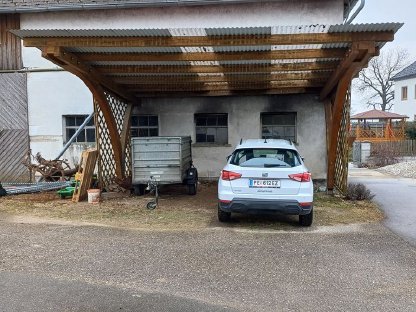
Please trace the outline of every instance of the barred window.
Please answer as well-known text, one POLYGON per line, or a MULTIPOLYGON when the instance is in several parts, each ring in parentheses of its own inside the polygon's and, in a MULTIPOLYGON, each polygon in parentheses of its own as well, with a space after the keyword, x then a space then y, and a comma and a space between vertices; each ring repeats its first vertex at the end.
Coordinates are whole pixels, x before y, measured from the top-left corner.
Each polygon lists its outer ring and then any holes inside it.
POLYGON ((262 130, 262 138, 277 139, 283 139, 290 140, 296 142, 296 113, 274 113, 272 114, 261 114, 262 130))
POLYGON ((196 140, 197 143, 209 143, 224 144, 228 144, 228 114, 195 114, 196 140))
MULTIPOLYGON (((83 123, 88 116, 89 115, 73 115, 69 116, 64 116, 64 142, 68 142, 78 129, 83 123)), ((91 142, 95 142, 95 132, 94 119, 92 118, 80 133, 74 141, 80 143, 91 142)))
POLYGON ((148 137, 157 136, 159 135, 158 126, 158 116, 156 115, 132 115, 131 120, 131 136, 134 137, 148 137))

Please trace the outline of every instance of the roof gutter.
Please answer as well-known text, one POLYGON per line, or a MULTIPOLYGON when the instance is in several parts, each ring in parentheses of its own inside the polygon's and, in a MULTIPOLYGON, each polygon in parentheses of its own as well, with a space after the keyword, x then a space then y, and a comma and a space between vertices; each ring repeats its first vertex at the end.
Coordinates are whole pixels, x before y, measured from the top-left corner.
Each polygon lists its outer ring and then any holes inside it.
POLYGON ((101 4, 95 3, 66 4, 58 5, 45 5, 21 7, 0 7, 0 13, 32 13, 37 12, 60 11, 82 10, 105 9, 121 9, 139 7, 155 7, 178 6, 199 6, 221 4, 255 3, 262 2, 279 2, 283 0, 216 0, 156 0, 158 1, 151 0, 139 1, 135 0, 133 1, 129 1, 125 3, 117 3, 119 2, 101 4))
POLYGON ((349 13, 344 24, 351 24, 351 23, 355 18, 361 11, 364 8, 365 4, 365 0, 361 0, 360 3, 359 7, 355 10, 354 14, 350 17, 349 16, 350 12, 351 14, 351 10, 349 13))

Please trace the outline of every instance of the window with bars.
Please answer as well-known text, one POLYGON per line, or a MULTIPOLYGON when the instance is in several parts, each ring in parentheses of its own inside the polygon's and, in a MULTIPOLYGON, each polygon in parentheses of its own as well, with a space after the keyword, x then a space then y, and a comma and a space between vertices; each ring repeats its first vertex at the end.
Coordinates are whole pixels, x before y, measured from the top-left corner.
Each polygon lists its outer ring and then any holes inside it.
MULTIPOLYGON (((88 116, 89 115, 71 115, 69 116, 64 116, 64 142, 68 142, 76 132, 88 116)), ((92 118, 73 142, 84 143, 89 142, 87 143, 95 142, 95 132, 94 119, 92 118)))
POLYGON ((228 144, 228 114, 195 114, 196 143, 201 143, 226 144, 228 144))
POLYGON ((130 127, 132 137, 148 137, 157 136, 159 135, 158 126, 158 116, 156 115, 132 115, 131 120, 131 129, 130 127))
POLYGON ((277 139, 283 139, 290 140, 296 143, 296 113, 275 113, 271 114, 261 114, 262 132, 262 138, 277 139))

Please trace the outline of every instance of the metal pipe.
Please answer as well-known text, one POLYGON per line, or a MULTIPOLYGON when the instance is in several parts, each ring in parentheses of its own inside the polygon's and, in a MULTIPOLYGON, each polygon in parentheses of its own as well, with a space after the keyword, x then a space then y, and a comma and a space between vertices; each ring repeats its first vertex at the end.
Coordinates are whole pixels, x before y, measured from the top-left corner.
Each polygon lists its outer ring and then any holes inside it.
POLYGON ((364 8, 365 4, 365 0, 361 0, 359 7, 358 7, 354 13, 345 23, 346 24, 351 24, 351 23, 354 19, 361 11, 364 8))
POLYGON ((94 115, 94 110, 84 121, 75 133, 65 145, 59 154, 55 159, 56 160, 57 160, 62 156, 79 134, 85 127, 87 125, 94 115))
POLYGON ((0 70, 0 74, 5 73, 28 73, 45 72, 52 72, 61 71, 65 71, 64 69, 57 67, 55 68, 28 68, 13 70, 0 70))

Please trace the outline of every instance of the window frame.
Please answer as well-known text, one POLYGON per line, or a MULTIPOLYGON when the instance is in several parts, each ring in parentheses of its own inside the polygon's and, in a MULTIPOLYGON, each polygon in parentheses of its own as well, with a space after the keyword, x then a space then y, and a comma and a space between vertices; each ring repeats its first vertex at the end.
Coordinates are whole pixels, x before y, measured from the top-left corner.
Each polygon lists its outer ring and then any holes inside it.
POLYGON ((401 89, 401 100, 403 101, 408 100, 408 87, 406 86, 402 86, 401 89))
MULTIPOLYGON (((297 128, 298 130, 297 121, 298 121, 297 116, 297 112, 264 112, 260 114, 260 137, 265 140, 265 136, 263 136, 263 128, 268 126, 273 127, 294 127, 294 136, 293 140, 283 137, 285 138, 277 138, 279 139, 290 140, 295 143, 297 142, 297 128), (264 116, 271 116, 274 115, 290 115, 294 116, 294 124, 292 125, 283 125, 273 124, 267 125, 269 124, 264 124, 263 120, 264 116)), ((275 139, 274 138, 270 136, 266 138, 273 139, 275 139)))
MULTIPOLYGON (((229 143, 229 124, 228 113, 195 113, 194 116, 195 141, 195 144, 222 145, 228 145, 229 143), (213 142, 208 142, 207 139, 204 141, 199 141, 197 131, 198 133, 198 129, 216 129, 215 137, 215 141, 213 142), (224 142, 220 142, 217 140, 218 134, 217 130, 219 129, 226 129, 226 141, 224 142), (207 118, 206 125, 200 126, 202 125, 198 125, 197 120, 199 118, 207 118), (212 117, 216 117, 216 125, 208 125, 208 119, 209 117, 214 118, 212 117), (220 125, 219 123, 219 119, 220 117, 224 118, 225 116, 226 120, 226 125, 220 125)), ((205 136, 207 137, 207 133, 205 136)))
MULTIPOLYGON (((76 115, 72 114, 70 115, 62 115, 63 119, 63 143, 65 144, 70 140, 73 135, 68 135, 68 130, 71 129, 75 130, 74 134, 79 128, 88 116, 89 115, 82 114, 76 115), (76 125, 68 125, 68 119, 70 118, 74 118, 74 124, 76 125), (81 118, 82 119, 81 123, 77 124, 77 118, 81 118)), ((84 132, 84 141, 79 141, 79 136, 82 132, 77 136, 73 142, 76 143, 96 143, 96 131, 95 122, 94 118, 91 118, 91 119, 87 125, 86 125, 82 131, 84 132), (88 141, 88 130, 93 130, 94 132, 94 140, 92 141, 88 141)))
POLYGON ((159 126, 160 122, 159 121, 159 115, 155 114, 132 114, 131 117, 130 133, 131 137, 155 137, 159 136, 159 126), (155 129, 157 130, 157 134, 155 135, 151 135, 146 136, 140 135, 140 129, 147 129, 149 135, 151 129, 155 129), (148 119, 148 125, 146 126, 140 125, 140 117, 147 117, 148 119), (157 121, 157 125, 155 126, 150 126, 149 123, 150 117, 156 117, 157 121), (137 116, 137 126, 133 126, 133 118, 137 116), (133 136, 133 131, 137 129, 137 136, 133 136))

